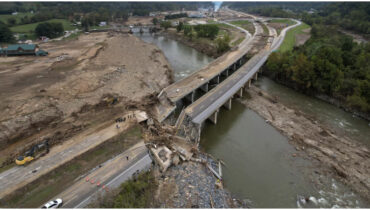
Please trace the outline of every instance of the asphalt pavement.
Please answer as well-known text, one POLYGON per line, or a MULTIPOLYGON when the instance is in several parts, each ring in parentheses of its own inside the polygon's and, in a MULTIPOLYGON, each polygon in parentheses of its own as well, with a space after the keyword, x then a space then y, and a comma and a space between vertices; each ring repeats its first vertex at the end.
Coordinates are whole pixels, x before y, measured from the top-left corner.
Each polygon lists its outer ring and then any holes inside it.
POLYGON ((245 64, 241 67, 232 75, 220 84, 185 109, 185 113, 192 118, 193 123, 200 124, 205 120, 214 112, 224 104, 241 88, 257 73, 259 69, 264 63, 267 59, 271 52, 278 49, 282 43, 288 30, 301 24, 301 21, 293 20, 297 23, 282 30, 280 36, 274 39, 269 50, 263 50, 254 56, 245 64))
POLYGON ((113 189, 117 188, 125 181, 131 178, 134 173, 149 169, 152 161, 150 157, 147 149, 143 142, 139 142, 139 143, 112 159, 111 159, 97 167, 89 173, 83 176, 70 187, 55 197, 54 199, 61 198, 63 201, 63 208, 82 208, 87 206, 91 201, 95 200, 96 196, 101 195, 113 189))

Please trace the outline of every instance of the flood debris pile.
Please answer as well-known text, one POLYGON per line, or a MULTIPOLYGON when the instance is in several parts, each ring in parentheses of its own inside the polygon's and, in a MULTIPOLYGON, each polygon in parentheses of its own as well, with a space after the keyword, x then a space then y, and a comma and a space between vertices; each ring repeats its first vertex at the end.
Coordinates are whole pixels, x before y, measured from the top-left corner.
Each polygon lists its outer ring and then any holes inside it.
POLYGON ((150 150, 157 166, 155 168, 155 174, 158 184, 158 188, 155 197, 159 207, 174 208, 221 208, 240 207, 244 205, 237 200, 232 198, 229 192, 223 189, 221 177, 221 173, 218 173, 220 165, 211 158, 203 154, 199 151, 198 146, 193 144, 184 138, 168 134, 162 136, 161 140, 153 141, 149 144, 150 150))
POLYGON ((297 110, 292 109, 280 103, 274 98, 270 96, 265 92, 254 86, 248 91, 252 98, 243 102, 246 106, 250 108, 267 120, 265 121, 272 125, 289 138, 291 144, 295 146, 296 150, 305 152, 311 157, 318 160, 324 171, 340 180, 364 197, 370 199, 370 152, 368 148, 360 143, 353 141, 345 136, 338 136, 330 129, 320 124, 314 119, 297 110))
POLYGON ((232 200, 230 195, 224 190, 216 185, 217 180, 209 170, 203 164, 190 161, 169 168, 166 172, 162 174, 159 183, 158 192, 159 190, 158 202, 160 203, 160 207, 173 208, 225 208, 236 207, 237 203, 232 200))

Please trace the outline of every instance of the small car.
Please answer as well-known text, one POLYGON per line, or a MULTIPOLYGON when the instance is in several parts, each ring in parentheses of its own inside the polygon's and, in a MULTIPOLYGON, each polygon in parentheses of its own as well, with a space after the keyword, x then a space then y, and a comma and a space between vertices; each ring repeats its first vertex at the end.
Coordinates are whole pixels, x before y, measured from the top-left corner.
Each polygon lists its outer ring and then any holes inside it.
POLYGON ((45 209, 57 208, 61 207, 63 202, 62 199, 58 198, 58 199, 51 201, 50 201, 43 206, 42 208, 45 209))

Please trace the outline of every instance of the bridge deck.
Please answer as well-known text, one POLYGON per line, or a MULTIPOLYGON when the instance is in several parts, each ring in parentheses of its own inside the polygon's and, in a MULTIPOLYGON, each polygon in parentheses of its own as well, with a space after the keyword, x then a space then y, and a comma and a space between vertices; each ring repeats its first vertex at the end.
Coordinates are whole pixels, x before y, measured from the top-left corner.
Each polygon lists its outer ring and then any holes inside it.
MULTIPOLYGON (((271 52, 275 50, 280 46, 284 39, 286 31, 302 23, 297 20, 295 24, 286 28, 281 32, 280 36, 273 40, 270 46, 266 49, 262 51, 254 56, 236 72, 225 80, 219 85, 204 95, 199 99, 185 109, 185 113, 191 118, 193 123, 200 124, 205 120, 214 112, 224 104, 241 88, 257 73, 259 68, 264 64, 271 52)), ((272 32, 270 30, 270 35, 272 32)))
POLYGON ((251 49, 256 40, 256 34, 260 34, 263 33, 263 29, 258 23, 255 24, 256 30, 255 36, 251 37, 247 31, 243 29, 238 27, 241 30, 247 33, 246 38, 239 46, 237 50, 231 51, 225 54, 208 65, 202 69, 175 83, 165 88, 164 91, 166 95, 172 102, 176 102, 183 98, 194 90, 207 83, 212 79, 223 72, 223 71, 231 66, 251 49))
POLYGON ((185 113, 192 118, 193 123, 199 124, 205 120, 214 112, 220 107, 224 104, 241 88, 250 80, 267 59, 270 52, 265 50, 256 55, 245 64, 236 72, 219 85, 207 93, 202 97, 192 104, 185 109, 185 113))

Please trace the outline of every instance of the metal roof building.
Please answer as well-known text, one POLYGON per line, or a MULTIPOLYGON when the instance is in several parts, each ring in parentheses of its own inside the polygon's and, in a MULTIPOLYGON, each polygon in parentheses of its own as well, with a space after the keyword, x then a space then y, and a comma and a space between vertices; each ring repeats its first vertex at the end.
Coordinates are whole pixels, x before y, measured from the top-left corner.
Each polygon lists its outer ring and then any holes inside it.
MULTIPOLYGON (((14 44, 12 45, 8 45, 8 47, 6 48, 0 48, 0 55, 10 56, 15 55, 39 55, 36 53, 36 49, 39 47, 35 44, 14 44)), ((45 51, 43 51, 39 53, 41 55, 45 55, 45 51)))

